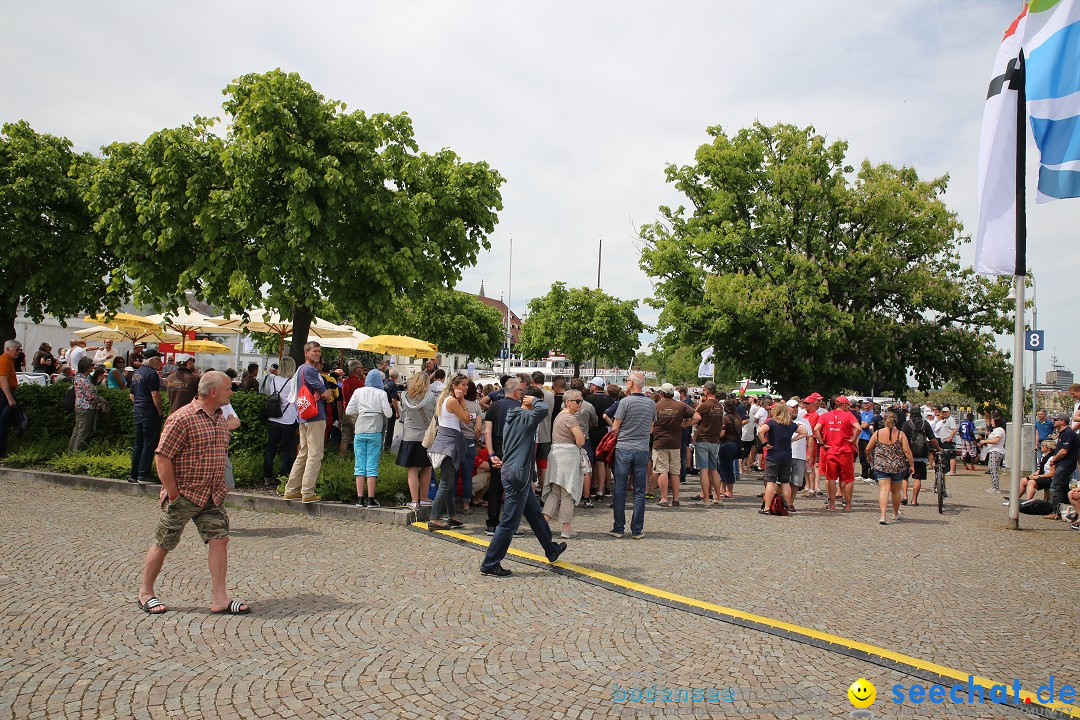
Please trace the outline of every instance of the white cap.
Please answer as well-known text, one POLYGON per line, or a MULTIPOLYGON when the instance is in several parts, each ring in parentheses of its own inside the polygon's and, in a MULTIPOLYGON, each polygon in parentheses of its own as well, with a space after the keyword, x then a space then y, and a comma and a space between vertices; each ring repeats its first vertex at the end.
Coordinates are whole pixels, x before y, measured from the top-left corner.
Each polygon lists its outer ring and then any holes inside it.
POLYGON ((192 358, 192 355, 185 353, 179 353, 175 355, 175 361, 178 363, 182 363, 192 358))
POLYGON ((675 395, 675 388, 673 384, 665 382, 660 386, 660 392, 667 395, 675 395))
POLYGON ((604 388, 606 384, 605 380, 598 376, 593 378, 589 382, 589 384, 600 388, 604 388))
POLYGON ((789 399, 786 404, 790 408, 794 408, 799 406, 799 401, 793 398, 794 399, 789 399))

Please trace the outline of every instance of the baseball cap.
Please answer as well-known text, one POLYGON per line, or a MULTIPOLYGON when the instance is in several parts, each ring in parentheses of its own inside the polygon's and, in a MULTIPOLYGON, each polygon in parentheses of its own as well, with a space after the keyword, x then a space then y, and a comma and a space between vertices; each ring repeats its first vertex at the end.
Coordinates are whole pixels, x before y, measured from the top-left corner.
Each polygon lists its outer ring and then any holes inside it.
POLYGON ((175 356, 175 361, 178 363, 182 363, 192 358, 191 354, 184 353, 180 353, 175 356))
POLYGON ((717 387, 715 382, 711 381, 708 381, 702 385, 703 389, 708 392, 715 395, 717 391, 717 387))
POLYGON ((799 403, 798 399, 793 398, 788 400, 786 404, 789 408, 793 408, 798 407, 799 403))
POLYGON ((663 383, 660 388, 660 392, 667 395, 674 395, 675 391, 673 384, 669 383, 663 383))
POLYGON ((595 386, 599 388, 604 388, 606 384, 605 380, 598 376, 593 378, 589 382, 589 384, 595 386))
POLYGON ((943 406, 941 409, 942 412, 951 412, 951 410, 949 406, 943 406))
POLYGON ((149 350, 143 353, 143 360, 149 360, 153 358, 160 357, 161 353, 156 350, 149 350))
POLYGON ((1069 422, 1069 418, 1068 415, 1061 413, 1053 415, 1053 420, 1056 421, 1069 422))
POLYGON ((849 400, 845 395, 840 395, 835 400, 836 404, 850 404, 849 400))

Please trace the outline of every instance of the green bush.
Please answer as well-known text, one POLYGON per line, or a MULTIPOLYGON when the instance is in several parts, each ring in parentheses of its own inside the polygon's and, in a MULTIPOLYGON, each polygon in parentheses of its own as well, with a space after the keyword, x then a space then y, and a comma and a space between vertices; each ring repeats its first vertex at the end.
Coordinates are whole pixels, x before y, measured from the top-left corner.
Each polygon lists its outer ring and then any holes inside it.
POLYGON ((21 439, 11 438, 8 453, 2 463, 7 466, 17 468, 27 468, 44 467, 48 461, 65 452, 69 441, 63 438, 33 438, 29 435, 21 439))
POLYGON ((234 478, 237 488, 261 486, 263 481, 262 474, 262 454, 245 450, 231 451, 229 456, 233 466, 234 478))
MULTIPOLYGON (((27 415, 30 423, 28 438, 69 438, 74 428, 74 414, 67 411, 62 405, 63 396, 70 385, 66 384, 44 386, 24 384, 15 389, 16 400, 27 415)), ((134 435, 134 424, 131 401, 127 390, 99 388, 99 395, 109 403, 109 413, 99 416, 95 438, 108 443, 130 448, 134 435)))
POLYGON ((64 453, 46 462, 48 468, 63 473, 115 479, 124 479, 128 477, 131 464, 131 457, 129 451, 117 449, 110 450, 99 448, 80 453, 64 453))
MULTIPOLYGON (((317 487, 317 491, 323 500, 330 501, 355 502, 357 498, 354 471, 354 463, 352 457, 340 458, 329 453, 324 458, 317 487)), ((376 496, 383 504, 396 506, 398 493, 409 498, 406 468, 396 465, 394 453, 383 453, 380 458, 379 477, 376 486, 376 496)))

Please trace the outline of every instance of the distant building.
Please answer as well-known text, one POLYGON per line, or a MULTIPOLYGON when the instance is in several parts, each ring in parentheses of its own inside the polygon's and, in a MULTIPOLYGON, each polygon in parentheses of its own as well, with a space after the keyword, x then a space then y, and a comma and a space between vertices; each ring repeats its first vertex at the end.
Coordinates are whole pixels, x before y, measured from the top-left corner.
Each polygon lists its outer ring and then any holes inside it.
POLYGON ((511 349, 517 345, 519 340, 522 322, 522 319, 507 306, 501 299, 497 299, 486 297, 483 280, 482 281, 479 294, 471 296, 487 305, 496 309, 500 314, 504 328, 509 323, 510 345, 511 349))
POLYGON ((1056 356, 1051 357, 1052 369, 1046 373, 1046 385, 1050 386, 1061 391, 1067 391, 1070 386, 1074 383, 1074 374, 1060 365, 1056 356))

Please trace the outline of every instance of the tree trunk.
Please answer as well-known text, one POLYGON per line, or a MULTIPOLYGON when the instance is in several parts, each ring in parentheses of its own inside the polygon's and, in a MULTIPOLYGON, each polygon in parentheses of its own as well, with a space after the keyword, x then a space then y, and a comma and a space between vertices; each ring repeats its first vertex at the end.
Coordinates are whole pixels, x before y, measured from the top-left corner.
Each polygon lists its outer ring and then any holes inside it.
MULTIPOLYGON (((3 345, 8 340, 16 339, 15 322, 18 306, 18 298, 13 298, 5 296, 0 297, 0 351, 2 351, 3 345)), ((25 337, 22 341, 25 347, 25 337)))
POLYGON ((580 369, 581 363, 575 360, 574 367, 574 373, 573 378, 580 378, 580 369))
POLYGON ((291 357, 295 360, 298 368, 305 363, 304 346, 308 340, 311 323, 314 317, 314 313, 306 308, 293 307, 293 331, 290 352, 291 357))

